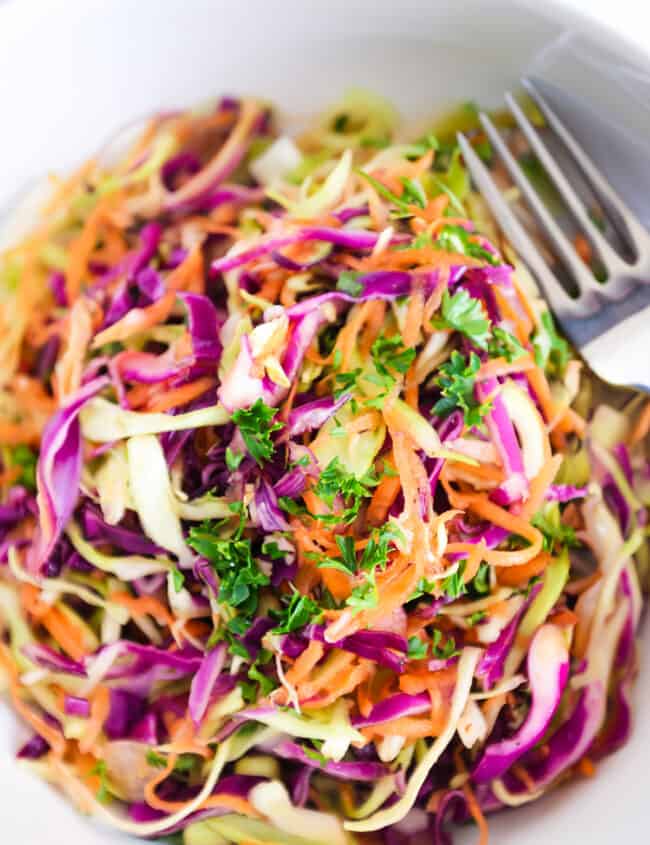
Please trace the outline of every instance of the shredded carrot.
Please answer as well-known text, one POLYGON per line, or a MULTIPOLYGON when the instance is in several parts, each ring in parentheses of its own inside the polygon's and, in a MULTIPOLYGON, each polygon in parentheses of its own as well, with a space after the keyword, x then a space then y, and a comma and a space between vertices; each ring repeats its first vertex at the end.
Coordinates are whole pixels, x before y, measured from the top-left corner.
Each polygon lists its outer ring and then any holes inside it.
POLYGON ((578 623, 579 619, 576 613, 568 609, 562 609, 564 610, 554 612, 550 618, 550 622, 560 627, 573 627, 578 623))
POLYGON ((489 833, 487 823, 480 806, 469 783, 467 781, 462 788, 463 793, 465 796, 468 808, 479 830, 479 839, 477 845, 488 845, 489 839, 489 833))
POLYGON ((18 670, 8 648, 4 643, 0 642, 0 664, 5 670, 9 680, 12 703, 15 709, 30 726, 37 733, 46 740, 55 754, 61 756, 65 753, 66 742, 62 734, 48 723, 30 708, 21 697, 21 688, 19 679, 18 670))
POLYGON ((134 616, 150 615, 158 622, 163 625, 171 626, 175 620, 167 608, 159 600, 152 596, 144 596, 134 597, 125 592, 115 592, 110 595, 111 601, 124 607, 134 616))
POLYGON ((296 658, 295 664, 286 673, 287 682, 294 686, 306 678, 324 654, 324 648, 322 644, 312 639, 307 648, 296 658))
POLYGON ((175 305, 176 295, 174 290, 169 290, 151 305, 143 308, 134 308, 122 318, 106 329, 96 335, 92 343, 92 348, 98 348, 106 344, 116 342, 122 342, 137 334, 141 333, 167 319, 175 305))
POLYGON ((90 716, 87 722, 83 736, 79 739, 79 748, 82 753, 87 753, 93 749, 98 738, 102 731, 105 722, 110 712, 110 693, 108 688, 104 686, 98 686, 94 691, 91 698, 91 707, 90 716))
POLYGON ((485 495, 477 493, 458 493, 444 480, 444 471, 441 475, 441 480, 453 507, 468 509, 490 522, 526 539, 530 544, 527 548, 513 551, 485 550, 483 559, 496 566, 512 566, 527 563, 538 555, 541 550, 542 542, 542 534, 525 519, 510 513, 489 500, 485 495))
MULTIPOLYGON (((376 487, 374 491, 366 513, 366 518, 370 525, 379 526, 385 523, 389 511, 400 492, 401 488, 401 482, 398 475, 384 475, 376 487)), ((391 461, 391 465, 394 471, 394 466, 391 461)))
POLYGON ((216 380, 208 375, 191 383, 169 390, 163 394, 149 400, 147 404, 147 410, 151 412, 164 412, 177 407, 182 406, 192 401, 202 395, 215 386, 216 380))
POLYGON ((596 773, 596 767, 592 760, 588 757, 583 757, 578 764, 578 769, 581 775, 588 778, 593 778, 596 773))
POLYGON ((534 793, 537 789, 535 781, 524 767, 522 764, 516 764, 512 770, 514 775, 525 787, 530 793, 534 793))
POLYGON ((530 519, 540 508, 544 500, 548 488, 557 474, 559 470, 562 459, 562 454, 557 454, 546 461, 536 478, 531 481, 530 486, 529 499, 523 504, 519 515, 524 519, 530 519))
POLYGON ((65 653, 75 660, 82 660, 86 654, 86 650, 84 646, 84 631, 76 625, 57 607, 51 607, 40 619, 41 623, 65 653))
POLYGON ((496 571, 498 583, 507 586, 519 586, 523 584, 527 584, 530 579, 542 573, 551 561, 550 555, 546 552, 541 552, 538 556, 529 562, 522 565, 503 568, 497 567, 496 571))

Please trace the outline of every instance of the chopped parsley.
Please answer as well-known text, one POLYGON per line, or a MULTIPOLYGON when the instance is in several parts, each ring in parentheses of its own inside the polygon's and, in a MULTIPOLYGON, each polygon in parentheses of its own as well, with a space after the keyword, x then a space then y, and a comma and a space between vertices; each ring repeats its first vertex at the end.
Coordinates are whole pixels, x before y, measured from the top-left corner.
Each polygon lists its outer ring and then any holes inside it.
POLYGON ((443 644, 442 640, 443 636, 441 631, 437 629, 433 629, 433 653, 435 658, 442 660, 446 660, 459 654, 460 652, 456 647, 455 639, 449 635, 443 644))
POLYGON ((225 457, 226 465, 229 471, 233 472, 236 471, 244 458, 244 454, 234 452, 229 446, 226 449, 225 457))
POLYGON ((466 618, 466 622, 468 626, 472 627, 480 623, 485 619, 487 615, 486 611, 476 611, 466 618))
POLYGON ((188 544, 209 561, 219 578, 219 587, 218 602, 238 610, 239 614, 245 618, 251 618, 257 609, 260 588, 269 584, 269 578, 258 566, 252 554, 251 541, 240 536, 241 530, 232 539, 221 539, 215 533, 215 524, 205 523, 190 529, 188 544))
POLYGON ((281 611, 273 611, 273 615, 277 618, 278 625, 272 629, 272 633, 279 634, 286 634, 299 629, 303 627, 320 615, 321 609, 310 597, 303 595, 296 590, 292 595, 290 600, 288 606, 281 611))
POLYGON ((557 332, 553 318, 550 311, 544 311, 540 316, 541 325, 536 331, 532 339, 535 361, 538 366, 544 369, 548 369, 552 374, 562 375, 570 357, 569 344, 557 332))
POLYGON ((454 349, 449 360, 440 366, 440 374, 435 381, 441 391, 442 396, 434 406, 433 412, 444 418, 457 409, 463 413, 466 426, 470 427, 480 424, 482 418, 489 409, 489 403, 480 404, 475 398, 474 393, 475 378, 480 366, 481 362, 478 356, 472 352, 468 359, 454 349))
POLYGON ((272 433, 282 428, 284 424, 277 422, 271 422, 277 413, 277 409, 268 406, 259 398, 249 409, 239 409, 233 413, 232 420, 237 426, 251 455, 259 466, 272 457, 274 449, 274 445, 271 438, 272 433))
POLYGON ((442 590, 450 599, 456 599, 463 595, 466 591, 466 586, 463 579, 466 563, 463 559, 460 563, 457 570, 453 573, 445 578, 442 584, 442 590))
POLYGON ((102 803, 107 803, 112 799, 109 791, 108 780, 107 765, 104 760, 98 760, 94 767, 90 770, 90 775, 98 776, 99 780, 99 786, 96 795, 98 801, 102 803))
POLYGON ((340 372, 335 374, 335 388, 333 392, 335 400, 339 398, 346 393, 357 388, 357 380, 362 371, 361 368, 356 368, 355 370, 347 372, 340 372))
POLYGON ((442 228, 437 239, 437 245, 442 249, 448 252, 457 253, 482 260, 494 265, 498 263, 497 258, 490 252, 471 239, 471 233, 461 226, 453 225, 447 225, 442 228))
POLYGON ((416 636, 413 636, 408 639, 408 646, 407 657, 412 660, 419 660, 426 659, 428 652, 428 644, 420 639, 416 636))
POLYGON ((550 503, 534 515, 531 522, 543 535, 543 550, 555 553, 565 547, 573 548, 579 547, 580 543, 573 528, 562 522, 558 503, 550 503))
POLYGON ((347 270, 340 273, 337 282, 337 290, 347 293, 353 296, 358 296, 363 290, 363 285, 359 282, 357 280, 361 274, 357 272, 347 270))
POLYGON ((23 444, 19 444, 9 451, 9 465, 13 467, 20 467, 20 475, 16 478, 15 483, 23 486, 33 491, 36 490, 36 476, 37 456, 35 452, 27 446, 23 444))
POLYGON ((488 340, 490 332, 490 322, 485 315, 481 301, 473 297, 463 288, 459 288, 452 296, 446 289, 443 293, 441 308, 442 318, 434 321, 434 326, 438 328, 450 328, 463 334, 476 346, 484 350, 488 347, 488 340))
POLYGON ((482 562, 476 575, 469 584, 472 592, 480 596, 488 594, 490 587, 490 567, 487 563, 482 562))
POLYGON ((360 480, 353 474, 348 472, 336 456, 322 472, 317 483, 313 489, 315 494, 331 509, 337 496, 340 496, 344 503, 344 508, 342 512, 328 515, 316 515, 317 519, 325 522, 340 521, 346 523, 352 522, 356 517, 364 499, 371 495, 370 489, 378 484, 378 480, 372 472, 368 472, 360 480))
POLYGON ((510 363, 527 352, 514 335, 500 327, 494 327, 492 333, 492 338, 488 343, 488 352, 490 357, 503 357, 510 363))
POLYGON ((377 370, 381 375, 390 376, 391 370, 403 375, 409 370, 417 352, 412 348, 408 349, 404 347, 402 338, 400 334, 395 334, 389 337, 381 336, 373 343, 371 350, 371 356, 377 370))
POLYGON ((185 581, 185 577, 183 573, 174 565, 171 570, 173 586, 176 593, 179 593, 183 589, 185 581))
POLYGON ((146 755, 146 761, 149 766, 160 769, 165 768, 167 761, 165 757, 150 749, 146 755))
POLYGON ((376 569, 367 572, 365 576, 366 580, 361 584, 354 588, 347 600, 347 605, 357 611, 360 611, 377 607, 379 598, 376 581, 376 569))

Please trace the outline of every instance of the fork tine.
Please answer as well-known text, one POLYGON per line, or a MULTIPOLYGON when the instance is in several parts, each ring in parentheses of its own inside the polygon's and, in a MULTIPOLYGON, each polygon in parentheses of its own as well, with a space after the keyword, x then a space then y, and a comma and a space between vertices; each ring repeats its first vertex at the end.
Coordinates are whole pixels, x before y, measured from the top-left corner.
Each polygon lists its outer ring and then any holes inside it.
POLYGON ((572 299, 550 270, 542 258, 537 248, 509 206, 487 169, 463 134, 458 132, 457 138, 466 165, 479 190, 490 207, 498 223, 515 250, 526 263, 541 286, 553 310, 560 316, 570 316, 579 317, 588 315, 597 310, 598 304, 590 298, 572 299))
POLYGON ((578 301, 586 294, 599 292, 602 286, 597 283, 591 271, 578 256, 575 249, 525 175, 496 128, 488 116, 482 112, 479 117, 482 125, 490 141, 528 204, 533 211, 541 227, 551 241, 566 267, 571 273, 579 288, 581 296, 578 301))
POLYGON ((619 298, 629 291, 629 284, 622 278, 622 274, 629 273, 630 266, 614 249, 591 220, 581 199, 565 175, 555 162, 546 145, 513 96, 507 92, 505 99, 510 111, 544 169, 596 250, 610 278, 616 280, 600 285, 600 289, 605 296, 619 298))
POLYGON ((631 265, 623 262, 625 273, 633 272, 650 257, 650 236, 641 222, 584 151, 574 137, 565 126, 537 89, 533 81, 524 76, 522 83, 527 92, 536 103, 549 125, 570 153, 595 193, 605 206, 606 210, 612 211, 627 231, 627 235, 637 253, 637 260, 631 265))

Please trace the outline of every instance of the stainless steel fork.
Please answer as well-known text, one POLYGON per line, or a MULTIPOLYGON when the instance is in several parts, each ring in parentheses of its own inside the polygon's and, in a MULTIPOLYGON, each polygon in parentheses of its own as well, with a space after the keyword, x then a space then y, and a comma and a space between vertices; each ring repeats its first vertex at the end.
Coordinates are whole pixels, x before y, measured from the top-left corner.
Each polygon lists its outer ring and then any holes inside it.
POLYGON ((462 134, 458 138, 465 162, 475 183, 509 241, 532 273, 564 331, 593 370, 607 382, 650 391, 650 235, 625 202, 608 182, 552 109, 531 80, 523 79, 524 86, 541 111, 549 128, 554 132, 575 162, 606 214, 635 254, 629 261, 613 247, 592 220, 585 205, 534 126, 511 94, 506 94, 506 103, 528 143, 591 245, 607 275, 606 282, 599 282, 577 253, 571 242, 522 170, 494 124, 484 112, 479 119, 487 136, 566 270, 574 281, 578 294, 573 298, 550 268, 494 181, 488 169, 462 134))

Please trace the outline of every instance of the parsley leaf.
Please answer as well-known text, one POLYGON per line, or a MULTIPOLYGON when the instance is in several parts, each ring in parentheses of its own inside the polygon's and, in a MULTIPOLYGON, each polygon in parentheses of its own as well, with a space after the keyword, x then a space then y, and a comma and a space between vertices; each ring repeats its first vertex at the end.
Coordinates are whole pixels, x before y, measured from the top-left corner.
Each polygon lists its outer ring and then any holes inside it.
POLYGON ((434 325, 438 328, 450 328, 464 334, 475 345, 481 349, 487 349, 490 329, 490 322, 486 317, 480 300, 470 296, 464 288, 460 288, 451 296, 448 291, 444 290, 441 304, 442 318, 434 321, 434 325))
POLYGON ((150 749, 146 755, 146 760, 147 764, 155 768, 159 768, 160 769, 165 768, 167 761, 165 757, 150 749))
POLYGON ((358 296, 363 290, 363 285, 357 281, 361 273, 347 270, 340 273, 337 282, 337 290, 347 293, 353 296, 358 296))
POLYGON ((244 458, 244 453, 236 453, 229 447, 227 447, 225 455, 226 465, 229 471, 233 472, 236 471, 244 458))
POLYGON ((27 446, 23 444, 19 444, 9 451, 9 465, 12 467, 20 467, 20 475, 16 478, 15 483, 23 486, 33 491, 36 490, 36 476, 37 456, 35 452, 27 446))
POLYGON ((380 336, 373 344, 371 351, 371 356, 377 370, 381 375, 389 375, 392 369, 403 375, 409 370, 417 351, 413 348, 404 348, 401 335, 395 334, 390 337, 380 336))
POLYGON ((447 596, 452 599, 456 599, 463 595, 466 591, 466 587, 463 578, 464 570, 465 572, 466 561, 461 561, 461 562, 457 570, 442 581, 442 589, 447 596))
POLYGON ((541 316, 541 325, 536 331, 532 339, 535 361, 538 366, 544 369, 548 369, 552 374, 562 375, 570 357, 568 342, 558 334, 550 311, 544 311, 541 316))
POLYGON ((489 403, 481 404, 475 399, 474 392, 475 377, 481 363, 479 357, 475 353, 471 352, 468 360, 454 349, 449 360, 440 366, 440 374, 435 381, 441 391, 442 397, 434 406, 433 412, 444 418, 457 409, 463 412, 465 423, 468 427, 480 424, 482 418, 489 409, 489 403))
POLYGON ((177 568, 179 567, 174 566, 171 571, 172 575, 172 579, 175 592, 178 593, 182 590, 185 582, 185 577, 183 573, 177 568))
POLYGON ((106 803, 110 801, 111 797, 108 786, 108 779, 107 766, 105 760, 98 760, 94 767, 90 770, 90 775, 94 775, 99 777, 99 787, 96 794, 97 800, 102 803, 106 803))
POLYGON ((398 196, 394 193, 382 183, 367 173, 362 170, 357 170, 358 174, 372 185, 379 195, 383 197, 397 207, 403 216, 412 216, 413 213, 409 206, 412 204, 412 195, 408 194, 411 199, 411 203, 404 197, 398 196))
POLYGON ((238 609, 240 613, 248 618, 257 610, 259 589, 269 584, 271 580, 258 566, 252 555, 251 541, 240 537, 233 539, 222 539, 214 534, 214 526, 205 522, 201 526, 190 528, 188 544, 209 561, 220 580, 218 598, 219 603, 238 609))
POLYGON ((408 645, 407 658, 414 660, 419 660, 426 659, 428 651, 428 644, 420 639, 416 636, 413 636, 408 639, 408 645))
POLYGON ((470 583, 471 590, 478 595, 485 595, 489 592, 490 586, 490 568, 488 564, 484 562, 482 562, 476 575, 470 583))
POLYGON ((449 636, 443 644, 442 641, 442 633, 439 629, 434 629, 433 634, 433 653, 436 659, 446 660, 460 653, 456 648, 456 644, 453 637, 449 636))
POLYGON ((357 566, 357 560, 353 537, 337 535, 336 542, 341 554, 340 558, 327 557, 319 564, 319 568, 330 568, 345 572, 347 574, 352 574, 356 572, 357 566))
POLYGON ((454 225, 447 225, 442 228, 437 239, 437 243, 440 248, 448 252, 457 253, 482 260, 492 265, 498 264, 498 259, 490 252, 471 239, 471 233, 462 227, 454 225))
POLYGON ((534 515, 531 522, 543 534, 543 549, 550 552, 559 551, 564 547, 574 548, 579 547, 580 543, 573 528, 562 522, 558 503, 550 503, 534 515))
POLYGON ((488 343, 488 352, 491 357, 503 357, 510 363, 522 356, 526 351, 515 336, 500 327, 494 327, 492 333, 493 337, 488 343))
POLYGON ((347 600, 347 605, 358 611, 376 608, 379 599, 376 581, 376 570, 374 569, 367 573, 365 581, 361 584, 353 589, 351 594, 347 600))
POLYGON ((333 392, 334 398, 338 399, 342 395, 356 388, 357 386, 357 380, 362 371, 361 368, 357 368, 351 372, 335 373, 335 382, 336 386, 333 392))
POLYGON ((232 420, 237 426, 251 455, 260 466, 271 458, 274 450, 274 445, 271 439, 271 434, 283 427, 282 423, 272 421, 277 413, 277 409, 268 407, 260 397, 249 409, 239 409, 233 413, 232 420))
POLYGON ((289 633, 303 627, 321 613, 319 606, 309 597, 295 591, 292 595, 288 606, 281 611, 273 611, 274 616, 278 619, 278 625, 272 629, 272 633, 279 634, 284 634, 289 633))
POLYGON ((326 522, 334 520, 350 523, 356 518, 363 500, 370 496, 370 489, 378 484, 378 480, 371 472, 367 473, 359 480, 354 474, 348 472, 336 456, 330 462, 321 474, 317 483, 313 490, 331 509, 337 496, 341 496, 344 503, 344 510, 334 515, 317 515, 316 518, 326 522))
POLYGON ((487 614, 485 611, 476 611, 466 618, 466 622, 468 626, 472 627, 480 623, 486 618, 487 614))

